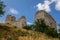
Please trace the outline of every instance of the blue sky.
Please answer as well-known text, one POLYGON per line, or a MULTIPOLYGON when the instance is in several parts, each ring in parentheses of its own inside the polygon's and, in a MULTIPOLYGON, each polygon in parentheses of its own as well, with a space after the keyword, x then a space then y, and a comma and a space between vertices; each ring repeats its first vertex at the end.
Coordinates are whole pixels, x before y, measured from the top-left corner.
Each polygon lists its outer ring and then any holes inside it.
POLYGON ((44 10, 50 14, 55 20, 57 23, 58 25, 60 22, 60 1, 58 0, 2 0, 6 6, 5 11, 6 11, 4 16, 0 18, 0 22, 4 22, 6 17, 6 15, 10 14, 16 17, 17 19, 21 17, 22 16, 26 16, 26 21, 29 23, 33 23, 34 21, 34 17, 37 11, 40 10, 44 10))

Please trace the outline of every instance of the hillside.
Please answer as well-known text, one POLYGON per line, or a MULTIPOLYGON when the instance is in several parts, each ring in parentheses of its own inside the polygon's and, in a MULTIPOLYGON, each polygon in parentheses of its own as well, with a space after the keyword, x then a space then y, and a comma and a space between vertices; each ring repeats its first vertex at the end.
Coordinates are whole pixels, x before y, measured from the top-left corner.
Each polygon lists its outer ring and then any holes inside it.
POLYGON ((22 29, 23 28, 18 28, 12 25, 8 24, 0 24, 0 40, 58 40, 58 38, 56 38, 48 37, 46 34, 34 31, 30 30, 22 29))

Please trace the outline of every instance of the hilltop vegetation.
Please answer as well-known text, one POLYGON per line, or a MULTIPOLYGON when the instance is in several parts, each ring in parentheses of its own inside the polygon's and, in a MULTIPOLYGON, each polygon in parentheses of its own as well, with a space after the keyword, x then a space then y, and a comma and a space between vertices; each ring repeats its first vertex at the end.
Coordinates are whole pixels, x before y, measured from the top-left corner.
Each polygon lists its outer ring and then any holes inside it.
POLYGON ((49 36, 43 33, 31 30, 27 30, 22 28, 17 28, 17 27, 10 24, 0 24, 0 40, 58 40, 58 38, 49 37, 49 36))
MULTIPOLYGON (((53 30, 55 29, 47 28, 47 26, 43 21, 39 20, 35 23, 36 24, 28 27, 28 26, 24 27, 24 29, 22 28, 17 28, 17 27, 10 24, 0 24, 0 40, 58 40, 56 31, 53 30), (33 29, 33 30, 32 31, 32 29, 33 29)), ((1 3, 0 1, 0 7, 1 5, 0 10, 0 16, 4 15, 4 10, 3 10, 5 6, 2 1, 1 3)))
POLYGON ((48 35, 49 36, 54 37, 58 37, 57 31, 56 28, 52 28, 51 26, 46 25, 43 19, 39 19, 39 21, 38 19, 36 23, 35 21, 35 24, 28 26, 30 25, 25 26, 24 28, 28 30, 34 30, 35 31, 44 33, 48 35))

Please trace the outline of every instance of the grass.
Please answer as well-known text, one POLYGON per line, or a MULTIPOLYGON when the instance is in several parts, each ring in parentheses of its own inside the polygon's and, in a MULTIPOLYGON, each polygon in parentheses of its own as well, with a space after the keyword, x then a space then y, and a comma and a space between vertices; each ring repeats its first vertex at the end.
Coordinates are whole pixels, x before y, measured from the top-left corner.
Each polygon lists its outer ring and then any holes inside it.
POLYGON ((1 25, 0 23, 0 40, 6 40, 4 39, 11 40, 60 40, 58 38, 54 38, 50 37, 43 33, 30 30, 28 30, 21 28, 14 28, 14 26, 9 24, 7 24, 1 25), (8 29, 10 30, 5 30, 8 29))

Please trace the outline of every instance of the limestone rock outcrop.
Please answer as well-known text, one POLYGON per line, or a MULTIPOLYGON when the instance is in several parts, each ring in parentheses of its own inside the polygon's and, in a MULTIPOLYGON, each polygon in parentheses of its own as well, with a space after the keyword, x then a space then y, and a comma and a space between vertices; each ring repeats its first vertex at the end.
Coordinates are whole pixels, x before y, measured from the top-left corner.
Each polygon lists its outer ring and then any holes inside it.
POLYGON ((38 11, 35 16, 35 21, 37 21, 37 19, 44 19, 44 20, 46 24, 47 25, 48 25, 52 28, 56 28, 56 22, 52 17, 52 16, 48 14, 48 13, 43 10, 39 11, 38 11))

